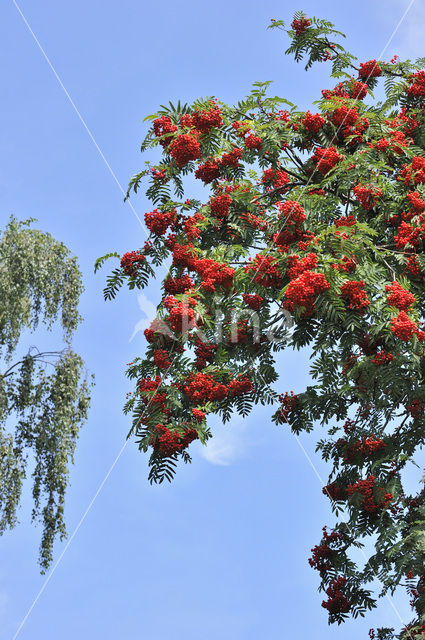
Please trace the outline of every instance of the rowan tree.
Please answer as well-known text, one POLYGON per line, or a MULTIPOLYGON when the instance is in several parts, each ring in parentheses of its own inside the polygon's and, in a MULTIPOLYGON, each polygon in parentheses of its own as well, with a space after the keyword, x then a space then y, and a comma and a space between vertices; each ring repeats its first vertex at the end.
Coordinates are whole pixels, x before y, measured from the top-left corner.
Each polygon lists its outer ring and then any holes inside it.
POLYGON ((325 435, 316 445, 325 460, 331 462, 329 484, 323 489, 338 519, 330 531, 325 526, 321 539, 313 549, 309 564, 318 572, 330 623, 364 614, 376 604, 376 598, 404 586, 412 598, 413 621, 398 634, 384 627, 369 635, 381 639, 422 637, 425 634, 425 489, 421 483, 412 496, 405 488, 405 471, 425 441, 424 331, 421 327, 425 305, 425 60, 357 61, 340 43, 342 36, 329 21, 296 14, 288 31, 282 21, 272 21, 271 27, 288 33, 290 44, 286 52, 309 68, 315 63, 329 64, 332 85, 316 97, 311 110, 301 111, 289 100, 269 95, 269 82, 255 82, 252 92, 232 107, 210 96, 191 105, 171 104, 147 119, 151 124, 141 150, 162 147, 162 160, 131 178, 128 195, 148 182, 146 193, 154 209, 144 215, 150 238, 144 245, 121 256, 112 253, 97 261, 96 269, 112 254, 121 262, 108 279, 105 298, 112 299, 122 285, 142 289, 162 263, 169 266, 157 318, 145 333, 148 344, 144 357, 136 357, 126 372, 136 387, 124 408, 133 415, 132 433, 142 451, 150 451, 150 481, 160 482, 173 477, 178 460, 189 461, 188 445, 197 438, 204 443, 213 435, 207 425, 207 414, 217 413, 226 422, 235 411, 245 417, 255 404, 277 404, 273 419, 296 434, 321 426, 325 435), (308 347, 312 355, 311 382, 302 393, 279 389, 275 354, 283 349, 308 347), (202 202, 187 196, 191 176, 209 188, 202 202), (374 547, 363 564, 353 560, 352 550, 374 547), (289 314, 294 324, 292 332, 280 324, 289 314), (373 591, 371 583, 378 579, 379 587, 373 591), (374 95, 375 89, 384 96, 380 101, 374 95))
POLYGON ((16 525, 23 484, 31 469, 33 480, 33 520, 41 521, 43 530, 40 548, 40 564, 43 572, 52 561, 52 549, 55 537, 65 537, 64 504, 69 472, 80 427, 86 418, 90 399, 88 382, 85 367, 81 357, 72 350, 72 336, 81 319, 77 309, 82 287, 81 274, 76 260, 65 246, 50 235, 31 227, 32 220, 21 222, 12 217, 0 236, 0 517, 0 534, 16 525), (60 350, 39 351, 35 345, 26 350, 23 345, 24 333, 35 331, 40 323, 52 330, 57 323, 62 327, 63 341, 60 350))

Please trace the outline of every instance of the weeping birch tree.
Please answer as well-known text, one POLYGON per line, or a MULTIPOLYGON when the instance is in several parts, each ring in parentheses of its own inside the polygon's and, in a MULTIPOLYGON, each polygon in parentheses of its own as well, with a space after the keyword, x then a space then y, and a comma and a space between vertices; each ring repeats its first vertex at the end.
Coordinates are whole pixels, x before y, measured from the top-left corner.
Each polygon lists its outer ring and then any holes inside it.
POLYGON ((72 337, 81 319, 78 309, 79 299, 83 289, 82 278, 76 259, 64 245, 49 234, 33 228, 33 219, 22 222, 12 217, 4 229, 0 229, 0 534, 15 527, 24 481, 32 476, 33 520, 41 523, 40 564, 44 572, 52 561, 52 550, 55 539, 66 536, 64 517, 64 501, 69 478, 69 466, 72 462, 80 427, 86 419, 90 400, 90 383, 82 358, 72 350, 72 337), (49 330, 60 327, 62 334, 57 345, 56 333, 51 333, 52 347, 48 350, 40 350, 35 346, 25 347, 28 334, 43 326, 49 330))

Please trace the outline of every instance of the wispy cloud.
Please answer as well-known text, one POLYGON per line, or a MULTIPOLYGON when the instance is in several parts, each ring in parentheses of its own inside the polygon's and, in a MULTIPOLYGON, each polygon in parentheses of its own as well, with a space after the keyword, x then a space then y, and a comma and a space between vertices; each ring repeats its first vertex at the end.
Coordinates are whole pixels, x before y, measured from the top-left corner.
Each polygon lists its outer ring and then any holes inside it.
POLYGON ((248 427, 247 423, 241 420, 236 419, 224 424, 216 424, 211 425, 211 430, 213 434, 213 438, 208 442, 206 446, 201 446, 200 451, 201 456, 212 464, 224 466, 228 466, 246 455, 249 449, 252 444, 247 437, 247 431, 248 427))

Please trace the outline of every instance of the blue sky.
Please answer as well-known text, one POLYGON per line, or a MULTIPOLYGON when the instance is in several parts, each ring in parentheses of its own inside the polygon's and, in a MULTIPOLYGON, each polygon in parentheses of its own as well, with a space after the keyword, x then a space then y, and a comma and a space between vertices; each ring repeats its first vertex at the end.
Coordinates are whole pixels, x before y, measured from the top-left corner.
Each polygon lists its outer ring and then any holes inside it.
MULTIPOLYGON (((97 377, 89 420, 81 434, 67 498, 66 515, 69 534, 74 531, 124 443, 130 422, 120 411, 129 387, 124 375, 125 363, 144 350, 145 342, 139 328, 158 298, 158 285, 150 286, 143 299, 124 291, 114 303, 103 303, 102 289, 106 272, 93 276, 94 259, 113 249, 121 253, 141 246, 146 238, 130 205, 124 204, 118 183, 125 189, 129 179, 144 164, 138 148, 145 130, 142 118, 169 100, 191 101, 199 96, 214 95, 227 102, 239 100, 257 80, 275 80, 273 91, 307 108, 328 83, 325 64, 306 74, 282 53, 287 44, 281 32, 265 31, 271 17, 289 21, 297 8, 330 19, 348 35, 347 46, 364 61, 379 56, 410 2, 406 0, 358 0, 354 3, 316 2, 217 0, 213 3, 163 1, 157 4, 133 0, 60 3, 47 0, 37 3, 21 0, 20 7, 109 164, 109 170, 39 49, 13 2, 3 3, 0 25, 0 58, 4 61, 1 105, 3 129, 0 145, 0 228, 12 213, 19 218, 37 217, 39 226, 64 242, 79 257, 86 289, 80 305, 84 320, 74 344, 97 377)), ((399 626, 398 615, 386 599, 366 620, 350 621, 343 627, 328 627, 316 576, 307 564, 310 548, 320 540, 322 525, 333 520, 318 477, 294 437, 284 428, 271 425, 269 409, 259 408, 245 421, 237 417, 227 426, 212 422, 216 436, 207 450, 193 445, 193 464, 181 469, 172 485, 150 486, 147 481, 147 459, 131 441, 124 450, 17 637, 21 640, 41 639, 164 640, 249 640, 300 637, 359 639, 372 625, 399 626)), ((20 526, 0 540, 0 640, 11 640, 46 579, 36 565, 40 531, 29 523, 31 504, 25 495, 20 526)), ((421 55, 425 1, 416 0, 382 57, 421 55)), ((280 361, 280 390, 302 390, 308 380, 306 355, 286 353, 280 361)), ((315 435, 300 440, 324 478, 327 470, 314 453, 315 435)), ((139 217, 152 208, 142 194, 131 201, 139 217)), ((407 621, 411 614, 404 600, 394 602, 401 618, 407 621)), ((58 543, 54 554, 58 559, 66 543, 58 543)))

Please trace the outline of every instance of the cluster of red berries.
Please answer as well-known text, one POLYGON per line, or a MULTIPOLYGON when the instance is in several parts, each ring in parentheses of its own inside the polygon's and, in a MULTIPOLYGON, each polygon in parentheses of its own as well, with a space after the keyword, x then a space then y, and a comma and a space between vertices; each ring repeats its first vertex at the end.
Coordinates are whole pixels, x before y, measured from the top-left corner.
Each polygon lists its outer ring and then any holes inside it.
POLYGON ((170 340, 172 336, 172 332, 163 319, 155 318, 151 323, 150 327, 144 330, 144 334, 148 342, 151 343, 157 342, 158 338, 163 342, 166 342, 170 340))
MULTIPOLYGON (((179 302, 171 296, 168 296, 168 298, 173 300, 168 308, 169 310, 169 315, 166 320, 172 330, 178 333, 185 333, 193 329, 196 325, 195 316, 195 312, 191 305, 189 306, 188 302, 179 302)), ((166 306, 167 297, 164 302, 164 306, 166 306)), ((189 301, 193 299, 189 299, 189 301)))
POLYGON ((352 126, 356 123, 359 118, 359 114, 358 110, 354 107, 349 107, 343 104, 339 107, 333 110, 330 115, 330 119, 332 123, 338 127, 342 127, 344 125, 348 126, 352 126))
POLYGON ((238 168, 240 159, 241 159, 243 153, 242 149, 238 147, 234 147, 231 152, 224 153, 219 160, 220 165, 223 167, 229 167, 238 168))
POLYGON ((329 559, 335 550, 332 545, 336 544, 343 539, 343 535, 336 531, 334 531, 329 534, 328 535, 326 527, 323 527, 323 537, 320 545, 317 545, 311 549, 313 555, 307 560, 312 568, 320 572, 322 576, 332 567, 331 563, 329 559))
POLYGON ((217 382, 211 374, 198 373, 190 375, 185 384, 184 391, 190 402, 197 404, 203 404, 208 401, 213 402, 220 401, 230 395, 235 396, 242 395, 253 391, 253 387, 251 381, 246 377, 242 376, 239 378, 231 380, 227 385, 217 382))
POLYGON ((342 369, 342 375, 344 375, 356 364, 358 359, 360 356, 355 354, 351 354, 344 362, 344 365, 342 369))
POLYGON ((208 343, 204 342, 197 337, 196 340, 195 352, 196 358, 195 365, 198 370, 203 369, 207 364, 207 363, 212 361, 219 345, 212 343, 208 343))
POLYGON ((237 121, 232 123, 232 126, 235 131, 237 136, 244 139, 244 143, 247 149, 259 151, 262 147, 262 139, 258 136, 251 132, 251 126, 249 122, 239 122, 237 121))
POLYGON ((201 157, 200 141, 194 132, 189 134, 181 134, 174 138, 169 146, 169 151, 176 164, 179 168, 183 168, 190 161, 195 160, 201 157))
POLYGON ((334 97, 349 98, 360 100, 362 100, 367 96, 368 89, 366 84, 353 78, 350 80, 338 83, 332 90, 325 89, 321 91, 324 98, 329 99, 334 97))
POLYGON ((386 285, 385 289, 389 294, 387 300, 389 305, 395 307, 401 311, 408 311, 409 309, 416 300, 414 295, 410 292, 403 288, 397 281, 393 281, 391 285, 386 285))
MULTIPOLYGON (((283 202, 278 202, 277 206, 279 210, 278 219, 283 219, 282 228, 276 233, 272 237, 273 242, 280 247, 282 252, 288 251, 288 246, 297 241, 311 240, 315 237, 313 233, 308 233, 303 230, 303 224, 306 219, 306 215, 304 209, 297 201, 289 200, 283 202)), ((301 245, 299 241, 299 248, 305 250, 301 245)))
POLYGON ((202 259, 196 258, 193 253, 193 244, 182 245, 175 243, 173 250, 173 265, 184 267, 201 275, 201 288, 207 291, 215 291, 215 287, 218 286, 228 289, 232 286, 235 270, 224 263, 220 263, 211 259, 206 258, 202 259))
POLYGON ((153 351, 153 360, 155 365, 160 369, 166 369, 170 368, 172 363, 169 358, 169 355, 167 351, 160 349, 158 349, 153 351))
POLYGON ((156 378, 144 378, 139 381, 139 389, 141 400, 148 408, 152 404, 157 405, 160 410, 165 413, 167 412, 166 405, 166 393, 163 392, 159 393, 158 390, 162 384, 162 380, 160 376, 156 376, 156 378))
POLYGON ((132 277, 135 277, 137 274, 138 266, 147 259, 140 251, 132 251, 124 254, 121 258, 120 265, 125 275, 132 277))
POLYGON ((346 281, 341 287, 341 294, 346 302, 348 309, 355 310, 364 313, 366 309, 370 304, 366 291, 364 289, 366 283, 362 280, 360 281, 346 281))
POLYGON ((328 600, 322 602, 322 606, 328 610, 330 614, 347 613, 351 610, 352 604, 347 598, 344 593, 344 589, 346 585, 346 578, 341 576, 331 581, 326 591, 326 595, 328 596, 328 600))
POLYGON ((220 175, 220 167, 230 167, 237 168, 243 153, 242 148, 234 147, 232 151, 228 153, 224 153, 221 158, 209 158, 195 170, 195 177, 202 180, 206 185, 217 179, 220 175))
POLYGON ((353 257, 343 256, 340 263, 332 263, 332 268, 338 271, 346 273, 350 273, 356 270, 357 264, 356 259, 353 257))
POLYGON ((211 101, 209 109, 204 109, 201 111, 194 111, 192 114, 192 124, 201 134, 207 134, 214 128, 218 128, 223 125, 223 121, 220 108, 215 105, 214 101, 211 101))
POLYGON ((230 342, 236 344, 243 344, 247 343, 250 331, 250 329, 247 318, 237 322, 236 325, 233 322, 228 331, 229 337, 230 342))
POLYGON ((353 188, 353 192, 356 198, 363 208, 368 211, 376 205, 377 201, 382 195, 382 191, 380 188, 369 185, 364 185, 358 184, 353 188))
POLYGON ((371 148, 375 148, 379 151, 384 152, 391 152, 397 155, 403 154, 403 149, 404 149, 412 144, 412 140, 410 138, 406 138, 405 134, 401 131, 392 131, 390 134, 390 139, 384 137, 380 139, 373 143, 368 141, 367 145, 371 148))
POLYGON ((226 192, 218 195, 211 199, 209 204, 211 208, 212 213, 217 217, 222 219, 228 216, 232 199, 230 195, 226 192))
POLYGON ((205 420, 206 414, 202 411, 196 408, 193 408, 192 410, 192 414, 197 422, 201 422, 205 420))
POLYGON ((346 499, 345 491, 338 483, 333 482, 323 487, 322 492, 323 494, 333 501, 338 501, 346 499))
POLYGON ((378 365, 385 365, 394 360, 394 355, 391 353, 387 352, 384 350, 379 350, 381 351, 377 352, 371 360, 372 363, 378 365))
POLYGON ((178 131, 178 127, 171 120, 169 116, 163 116, 154 120, 153 125, 154 133, 156 137, 168 136, 159 142, 164 148, 168 148, 170 154, 179 168, 183 168, 190 161, 195 160, 201 157, 200 143, 199 139, 202 134, 207 134, 214 128, 221 127, 223 123, 220 108, 211 100, 210 107, 201 111, 195 111, 191 114, 184 114, 180 119, 180 126, 184 129, 190 128, 191 132, 179 134, 175 137, 171 135, 178 131))
POLYGON ((422 273, 417 257, 413 255, 414 256, 408 256, 408 258, 404 269, 407 274, 413 277, 418 278, 422 278, 422 273))
POLYGON ((382 487, 375 488, 375 477, 372 475, 364 480, 358 480, 355 484, 349 485, 346 490, 349 497, 357 493, 362 496, 361 505, 364 510, 369 513, 376 513, 378 510, 383 509, 392 501, 394 496, 391 492, 386 492, 382 487))
POLYGON ((141 393, 149 392, 154 391, 162 384, 162 379, 158 375, 155 379, 149 378, 144 378, 140 380, 139 385, 139 389, 141 393))
POLYGON ((425 97, 425 71, 418 71, 413 74, 409 78, 412 82, 406 90, 407 95, 414 97, 425 97))
POLYGON ((220 263, 214 260, 205 258, 196 260, 193 265, 193 269, 202 277, 201 288, 206 291, 214 292, 217 286, 227 289, 231 288, 235 274, 235 270, 224 263, 220 263))
POLYGON ((235 133, 238 137, 243 138, 251 129, 251 125, 249 121, 239 122, 240 121, 236 121, 232 123, 232 128, 234 129, 235 133))
POLYGON ((323 273, 317 273, 310 271, 305 271, 297 278, 288 284, 285 294, 285 299, 283 303, 284 308, 290 311, 294 311, 298 307, 304 308, 303 315, 305 317, 311 316, 315 310, 314 302, 318 295, 330 289, 330 285, 323 273))
POLYGON ((294 200, 287 200, 282 202, 278 202, 277 204, 279 211, 279 218, 284 218, 287 225, 301 225, 306 219, 306 215, 304 210, 300 203, 294 200))
POLYGON ((155 136, 157 137, 168 136, 161 140, 160 139, 160 144, 165 148, 169 145, 172 139, 171 134, 174 134, 179 128, 174 124, 172 122, 169 116, 162 116, 162 117, 155 119, 153 123, 153 127, 155 136))
POLYGON ((412 135, 420 125, 415 112, 409 111, 407 107, 403 107, 400 111, 398 115, 393 118, 392 121, 394 123, 394 127, 398 127, 402 128, 406 135, 412 135))
POLYGON ((317 148, 314 153, 312 157, 312 161, 316 163, 317 170, 323 175, 325 175, 336 166, 336 165, 344 160, 344 157, 340 154, 337 151, 334 147, 330 147, 326 148, 317 148))
POLYGON ((367 85, 364 83, 353 79, 349 84, 349 97, 355 99, 359 100, 363 100, 366 96, 368 91, 367 85))
POLYGON ((412 182, 416 185, 425 183, 425 157, 419 156, 414 156, 412 162, 408 165, 403 163, 402 169, 400 173, 400 179, 403 179, 406 185, 409 186, 412 182))
POLYGON ((253 294, 243 294, 242 296, 243 300, 247 306, 255 311, 259 311, 263 302, 264 299, 259 295, 253 294))
POLYGON ((286 392, 282 394, 278 398, 281 404, 279 411, 279 416, 282 422, 289 423, 295 412, 298 399, 298 394, 297 396, 292 390, 290 393, 286 392))
POLYGON ((247 136, 246 136, 244 140, 244 142, 247 148, 250 149, 260 150, 262 146, 262 141, 261 137, 255 135, 255 134, 251 134, 247 136))
POLYGON ((387 445, 383 440, 372 435, 368 437, 364 435, 361 439, 357 439, 354 443, 348 445, 347 440, 340 438, 335 444, 336 449, 343 452, 343 461, 350 463, 359 457, 371 456, 377 452, 383 450, 387 445))
POLYGON ((395 243, 398 249, 402 250, 417 249, 425 237, 425 221, 420 225, 415 227, 403 221, 398 228, 398 231, 394 238, 395 243))
POLYGON ((261 254, 257 254, 253 260, 249 259, 250 263, 243 268, 246 273, 252 273, 256 283, 266 288, 275 287, 280 287, 282 284, 282 276, 278 265, 278 261, 270 255, 266 256, 262 256, 261 254))
POLYGON ((193 215, 185 219, 183 223, 183 228, 186 236, 189 241, 193 240, 199 237, 201 231, 198 225, 206 220, 205 216, 199 212, 197 212, 193 215))
POLYGON ((425 341, 425 332, 419 329, 415 323, 411 320, 405 311, 401 311, 396 318, 393 318, 390 323, 392 332, 400 339, 406 342, 411 340, 415 334, 420 342, 425 341))
POLYGON ((232 396, 240 396, 249 393, 253 393, 253 386, 251 381, 246 376, 240 375, 239 377, 230 381, 229 385, 229 389, 232 396))
POLYGON ((166 176, 166 174, 164 170, 158 170, 158 169, 154 167, 152 168, 151 169, 151 174, 154 180, 157 181, 162 182, 166 182, 170 179, 166 176))
POLYGON ((164 283, 164 291, 169 294, 176 295, 185 293, 195 285, 189 275, 185 274, 181 276, 175 278, 170 276, 164 283))
POLYGON ((208 184, 219 177, 220 173, 219 164, 218 160, 213 158, 214 159, 209 159, 204 163, 198 166, 198 167, 195 171, 195 177, 202 180, 206 184, 208 184))
POLYGON ((265 170, 261 180, 263 184, 269 182, 272 184, 274 189, 284 189, 289 181, 289 176, 286 171, 269 168, 265 170))
POLYGON ((408 404, 406 408, 409 413, 412 417, 416 418, 423 414, 425 406, 425 403, 418 399, 413 399, 412 402, 408 404))
POLYGON ((220 383, 216 382, 212 375, 199 372, 195 375, 191 373, 186 382, 186 384, 183 388, 184 392, 190 401, 194 404, 203 404, 208 401, 213 402, 222 400, 226 397, 228 392, 226 386, 220 383))
POLYGON ((160 236, 164 235, 170 226, 174 225, 177 218, 177 214, 175 209, 168 211, 161 211, 155 208, 153 211, 145 213, 144 218, 146 226, 149 230, 149 231, 155 235, 160 236))
MULTIPOLYGON (((348 125, 343 127, 341 134, 344 139, 350 138, 346 143, 351 147, 360 144, 364 139, 364 135, 365 131, 369 128, 370 124, 367 118, 361 116, 354 125, 348 125)), ((355 167, 352 165, 346 169, 349 170, 355 167)))
POLYGON ((186 448, 191 442, 199 437, 197 431, 191 428, 185 431, 184 435, 182 435, 177 431, 172 431, 163 425, 158 423, 155 428, 151 439, 151 443, 155 451, 159 453, 162 457, 170 457, 186 448))
POLYGON ((303 272, 311 270, 316 268, 318 264, 318 259, 316 253, 308 253, 308 255, 301 259, 297 254, 292 254, 288 256, 288 263, 287 276, 292 280, 298 278, 303 272))
POLYGON ((421 198, 419 193, 416 191, 411 192, 407 193, 407 197, 413 209, 413 210, 414 216, 423 212, 425 208, 425 201, 421 198))
POLYGON ((296 32, 296 36, 298 36, 305 32, 307 28, 311 26, 312 23, 311 20, 304 17, 299 18, 301 19, 294 19, 292 23, 291 24, 292 29, 296 32))
POLYGON ((359 77, 368 80, 368 79, 380 76, 382 72, 382 68, 378 64, 376 60, 371 60, 364 63, 361 63, 358 72, 359 77))
POLYGON ((325 120, 319 113, 313 114, 309 111, 307 111, 304 117, 301 121, 302 124, 308 133, 317 134, 324 124, 325 120))
POLYGON ((354 216, 350 215, 348 216, 342 216, 339 218, 334 220, 334 224, 336 228, 342 227, 346 227, 350 228, 356 225, 356 220, 354 216))

